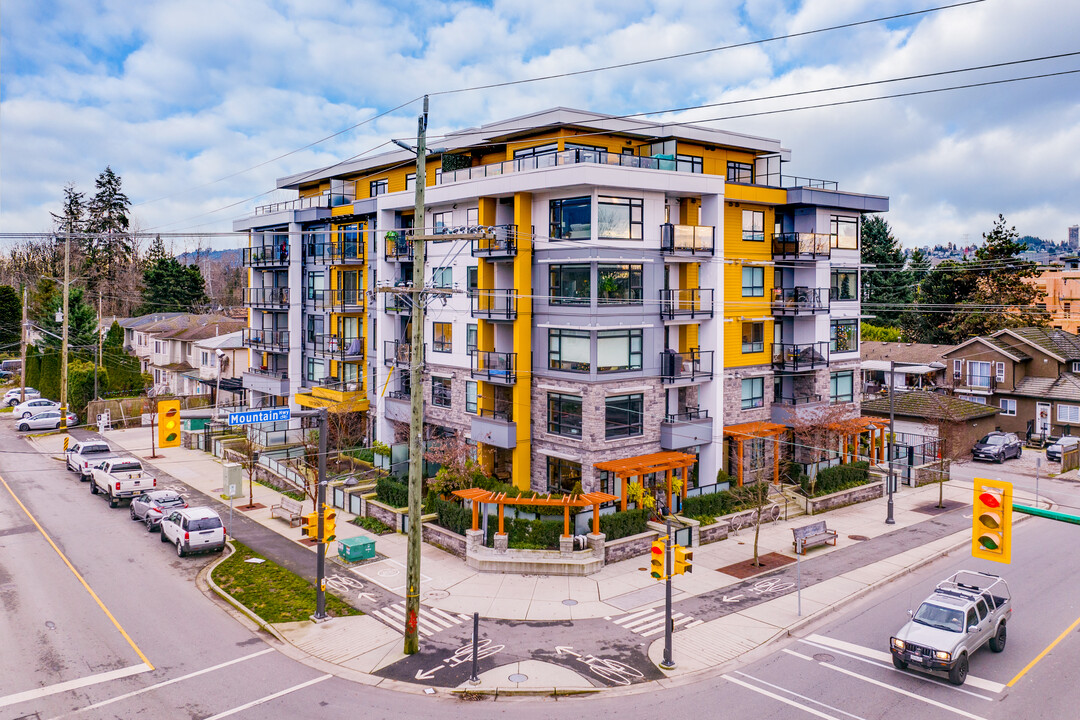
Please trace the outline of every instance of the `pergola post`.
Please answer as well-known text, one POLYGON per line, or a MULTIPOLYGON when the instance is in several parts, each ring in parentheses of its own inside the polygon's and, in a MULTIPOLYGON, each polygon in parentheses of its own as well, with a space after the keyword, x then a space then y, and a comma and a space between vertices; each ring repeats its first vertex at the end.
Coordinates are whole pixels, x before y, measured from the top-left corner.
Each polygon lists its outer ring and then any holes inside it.
POLYGON ((498 504, 498 535, 505 535, 504 528, 504 503, 500 502, 498 504))
POLYGON ((621 475, 621 486, 622 490, 621 495, 621 510, 626 512, 627 506, 627 475, 621 475))
POLYGON ((479 502, 473 499, 472 504, 472 530, 475 531, 479 530, 479 502))
POLYGON ((774 434, 773 439, 774 467, 774 484, 779 484, 779 464, 780 466, 779 453, 780 449, 778 436, 774 434))
POLYGON ((599 521, 600 515, 600 507, 599 503, 595 503, 597 504, 593 504, 593 534, 596 535, 600 534, 600 525, 599 521))
POLYGON ((737 439, 737 458, 738 462, 737 475, 737 486, 742 487, 744 481, 743 476, 744 460, 744 441, 741 437, 737 439))
POLYGON ((562 537, 570 537, 569 526, 569 519, 570 515, 569 510, 569 505, 564 505, 564 531, 562 537))
POLYGON ((666 472, 666 500, 668 511, 671 512, 672 506, 672 470, 668 469, 666 472))
POLYGON ((682 468, 681 476, 683 481, 682 483, 681 496, 684 501, 687 497, 687 493, 689 478, 689 471, 690 467, 687 466, 682 468))

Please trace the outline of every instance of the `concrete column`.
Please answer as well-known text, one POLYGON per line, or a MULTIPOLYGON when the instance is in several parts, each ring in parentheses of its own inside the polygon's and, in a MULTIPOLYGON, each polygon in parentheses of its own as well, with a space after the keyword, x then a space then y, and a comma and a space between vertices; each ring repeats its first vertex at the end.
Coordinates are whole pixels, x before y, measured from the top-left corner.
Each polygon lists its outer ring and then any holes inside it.
POLYGON ((496 552, 502 553, 506 553, 508 549, 508 535, 504 533, 496 533, 494 537, 494 548, 496 552))
POLYGON ((587 535, 589 548, 593 551, 594 556, 603 561, 605 554, 605 540, 606 536, 602 533, 594 534, 591 533, 587 535))
MULTIPOLYGON (((297 391, 302 387, 303 369, 302 351, 304 330, 302 280, 303 270, 302 226, 295 222, 289 224, 288 286, 290 293, 290 300, 287 325, 289 333, 289 344, 288 367, 290 395, 289 406, 292 410, 301 409, 294 399, 297 391)), ((300 428, 300 419, 290 421, 290 428, 300 428)))
POLYGON ((714 418, 712 443, 700 446, 698 474, 699 484, 714 483, 719 469, 723 467, 723 453, 722 430, 725 424, 723 399, 724 351, 723 343, 724 325, 724 264, 718 260, 724 257, 723 234, 723 196, 718 194, 702 194, 698 221, 700 225, 713 226, 715 230, 715 262, 701 262, 698 287, 714 289, 714 319, 701 321, 699 333, 699 344, 702 351, 714 350, 714 380, 700 385, 698 398, 699 406, 714 418))
POLYGON ((572 554, 574 547, 574 536, 560 536, 559 543, 560 554, 564 555, 568 555, 572 554))
POLYGON ((466 540, 466 549, 467 553, 475 551, 478 548, 483 547, 484 543, 482 530, 474 530, 468 529, 465 534, 466 540))

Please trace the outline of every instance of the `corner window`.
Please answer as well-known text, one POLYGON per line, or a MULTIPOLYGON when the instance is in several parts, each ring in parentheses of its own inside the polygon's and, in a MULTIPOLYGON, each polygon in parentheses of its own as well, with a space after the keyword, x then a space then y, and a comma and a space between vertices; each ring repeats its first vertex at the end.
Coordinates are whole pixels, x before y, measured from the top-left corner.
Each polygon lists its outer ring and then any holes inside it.
POLYGON ((676 154, 676 170, 680 172, 686 172, 699 174, 703 173, 703 157, 681 154, 676 154))
POLYGON ((751 210, 742 210, 742 240, 747 241, 764 242, 765 238, 764 229, 764 220, 765 214, 763 211, 751 210))
POLYGON ((854 382, 854 371, 844 371, 842 372, 835 372, 830 374, 830 392, 831 404, 849 403, 853 402, 854 382))
POLYGON ((744 266, 742 270, 742 297, 764 297, 764 267, 744 266))
POLYGON ((832 300, 858 300, 858 274, 856 269, 838 269, 831 270, 831 281, 830 296, 832 300))
POLYGON ((752 184, 753 180, 753 168, 751 164, 747 163, 729 161, 727 164, 727 182, 737 183, 752 184))
POLYGON ((388 181, 385 179, 370 181, 370 196, 375 197, 387 193, 388 189, 388 181))
POLYGON ((591 298, 591 290, 590 286, 591 266, 587 264, 574 264, 572 265, 552 265, 549 271, 550 303, 561 305, 589 305, 591 298))
POLYGON ((581 481, 581 467, 580 463, 549 456, 547 460, 547 492, 557 494, 570 494, 581 481))
POLYGON ((452 323, 446 322, 435 322, 433 325, 433 333, 434 337, 433 344, 433 349, 435 352, 448 353, 452 352, 452 323))
POLYGON ((600 238, 611 239, 628 239, 639 240, 643 238, 643 200, 637 199, 599 196, 598 201, 598 234, 600 238))
POLYGON ((548 393, 548 432, 553 434, 571 437, 580 437, 582 432, 582 398, 578 396, 555 393, 548 393))
POLYGON ((591 196, 569 198, 550 201, 550 236, 552 240, 563 239, 573 240, 582 239, 591 239, 592 235, 591 224, 591 196))
POLYGON ((631 304, 640 305, 642 301, 642 265, 598 265, 598 304, 631 304))
POLYGON ((452 267, 438 267, 433 269, 433 287, 438 288, 452 288, 452 267))
POLYGON ((597 336, 597 363, 599 372, 610 372, 636 370, 642 369, 642 351, 643 341, 642 330, 618 330, 598 331, 597 336))
POLYGON ((591 365, 591 352, 590 333, 586 331, 555 329, 548 329, 548 340, 549 368, 553 370, 560 370, 576 372, 589 372, 591 365))
POLYGON ((1001 398, 999 400, 999 405, 1002 415, 1011 416, 1015 416, 1017 413, 1017 403, 1015 399, 1001 398))
POLYGON ((477 413, 478 403, 478 383, 474 381, 470 381, 466 380, 466 387, 465 412, 475 414, 477 413))
POLYGON ((742 353, 746 354, 751 353, 764 352, 764 322, 744 322, 742 325, 742 353))
POLYGON ((741 409, 750 409, 764 407, 764 378, 759 377, 757 378, 746 378, 741 381, 741 409))
POLYGON ((854 217, 838 216, 831 216, 831 247, 837 249, 844 249, 859 250, 858 224, 858 219, 854 217))
POLYGON ((830 352, 850 352, 858 350, 859 331, 858 326, 858 320, 852 319, 848 320, 835 320, 830 323, 830 352))
POLYGON ((432 405, 439 407, 451 407, 451 379, 444 377, 432 377, 432 405))
POLYGON ((471 355, 475 351, 478 349, 477 338, 477 324, 472 323, 467 324, 466 347, 466 352, 471 355))
POLYGON ((609 439, 636 436, 643 434, 643 394, 633 394, 606 398, 605 406, 605 438, 609 439))

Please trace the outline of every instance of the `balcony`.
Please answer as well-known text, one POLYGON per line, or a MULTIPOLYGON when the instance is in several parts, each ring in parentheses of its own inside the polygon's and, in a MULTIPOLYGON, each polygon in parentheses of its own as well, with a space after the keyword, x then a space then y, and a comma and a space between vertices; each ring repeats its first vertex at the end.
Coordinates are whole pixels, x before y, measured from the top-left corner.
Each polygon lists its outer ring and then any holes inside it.
POLYGON ((516 363, 517 353, 485 351, 472 351, 471 356, 471 376, 476 379, 480 379, 492 383, 503 385, 512 385, 516 383, 516 363))
POLYGON ((771 409, 771 420, 776 423, 786 425, 793 425, 798 419, 801 410, 818 407, 824 404, 825 400, 820 394, 802 394, 796 391, 793 395, 775 397, 771 409))
POLYGON ((513 259, 517 254, 517 226, 512 224, 477 229, 486 234, 482 237, 471 240, 471 253, 473 257, 494 260, 502 260, 513 259))
POLYGON ((385 259, 388 261, 400 261, 411 262, 413 259, 413 247, 411 237, 413 233, 412 229, 398 229, 387 232, 384 239, 385 245, 385 259))
POLYGON ((660 423, 660 445, 662 450, 680 450, 691 447, 711 443, 713 431, 713 419, 709 417, 708 411, 695 408, 688 408, 684 412, 667 414, 666 419, 660 423))
POLYGON ((257 288, 244 288, 244 304, 253 307, 273 307, 287 309, 290 301, 289 287, 261 287, 257 288))
POLYGON ((692 172, 692 167, 680 163, 673 157, 664 156, 650 157, 584 149, 562 150, 496 163, 465 168, 452 172, 444 172, 438 180, 439 184, 447 184, 490 177, 497 177, 508 174, 531 171, 554 167, 581 164, 596 164, 641 169, 692 172))
POLYGON ((711 226, 703 226, 681 225, 666 223, 661 225, 661 254, 677 256, 696 256, 700 255, 711 256, 715 253, 715 228, 711 226))
POLYGON ((478 414, 471 417, 471 437, 473 441, 500 448, 509 449, 516 447, 516 423, 511 420, 511 413, 480 408, 478 414))
POLYGON ((256 368, 252 368, 243 372, 243 387, 247 390, 280 397, 290 395, 290 385, 287 372, 256 368))
POLYGON ((665 289, 660 291, 660 305, 661 317, 666 319, 685 318, 695 319, 700 318, 712 318, 714 314, 714 300, 715 290, 711 289, 690 288, 692 289, 665 289))
POLYGON ((998 384, 996 376, 986 375, 963 374, 958 378, 954 373, 952 384, 953 392, 962 393, 989 395, 996 391, 998 384))
POLYGON ((411 343, 404 341, 394 341, 384 341, 384 364, 400 367, 411 367, 411 343))
POLYGON ((787 259, 813 261, 830 258, 831 237, 829 234, 797 232, 787 232, 772 235, 772 256, 787 259))
POLYGON ((713 367, 714 351, 703 351, 695 349, 687 352, 681 353, 670 350, 666 350, 660 353, 660 373, 662 384, 689 384, 713 380, 713 367))
POLYGON ((815 343, 789 344, 773 343, 773 357, 772 364, 776 370, 792 372, 802 372, 828 367, 829 359, 829 342, 817 342, 815 343))
POLYGON ((242 336, 243 344, 254 349, 272 352, 287 353, 290 348, 288 330, 273 330, 250 328, 244 328, 242 336))
POLYGON ((342 362, 355 362, 363 359, 365 344, 363 338, 340 338, 336 335, 320 335, 314 338, 313 346, 316 354, 328 356, 342 362))
POLYGON ((283 267, 289 265, 290 246, 287 242, 279 245, 264 245, 254 246, 242 249, 242 262, 245 267, 283 267))
POLYGON ((388 313, 412 313, 412 305, 410 296, 403 293, 385 292, 383 294, 385 299, 384 304, 384 311, 388 313))
POLYGON ((472 291, 476 293, 471 297, 471 313, 473 317, 496 321, 514 321, 517 317, 517 298, 516 289, 511 288, 507 289, 479 289, 472 291))
POLYGON ((365 291, 357 289, 336 289, 334 290, 326 291, 329 295, 329 303, 332 309, 338 312, 347 313, 363 313, 365 306, 365 291))
POLYGON ((775 314, 791 316, 810 315, 829 311, 829 297, 828 290, 823 288, 794 287, 792 288, 773 288, 772 295, 772 310, 775 314))
POLYGON ((411 422, 411 398, 410 393, 406 390, 395 390, 387 393, 383 403, 385 417, 389 420, 407 423, 411 422))
POLYGON ((338 194, 338 195, 321 194, 319 195, 298 198, 293 200, 258 206, 254 209, 256 216, 313 208, 326 208, 346 204, 355 200, 350 196, 338 194))

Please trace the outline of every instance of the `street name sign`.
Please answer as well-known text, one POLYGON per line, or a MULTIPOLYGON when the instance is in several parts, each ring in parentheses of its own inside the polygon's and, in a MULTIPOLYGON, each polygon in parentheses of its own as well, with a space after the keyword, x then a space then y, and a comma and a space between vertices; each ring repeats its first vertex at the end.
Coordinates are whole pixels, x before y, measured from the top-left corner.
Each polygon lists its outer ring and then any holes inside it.
POLYGON ((229 413, 228 420, 228 424, 232 426, 289 420, 291 416, 289 407, 274 408, 259 410, 253 410, 229 413))

